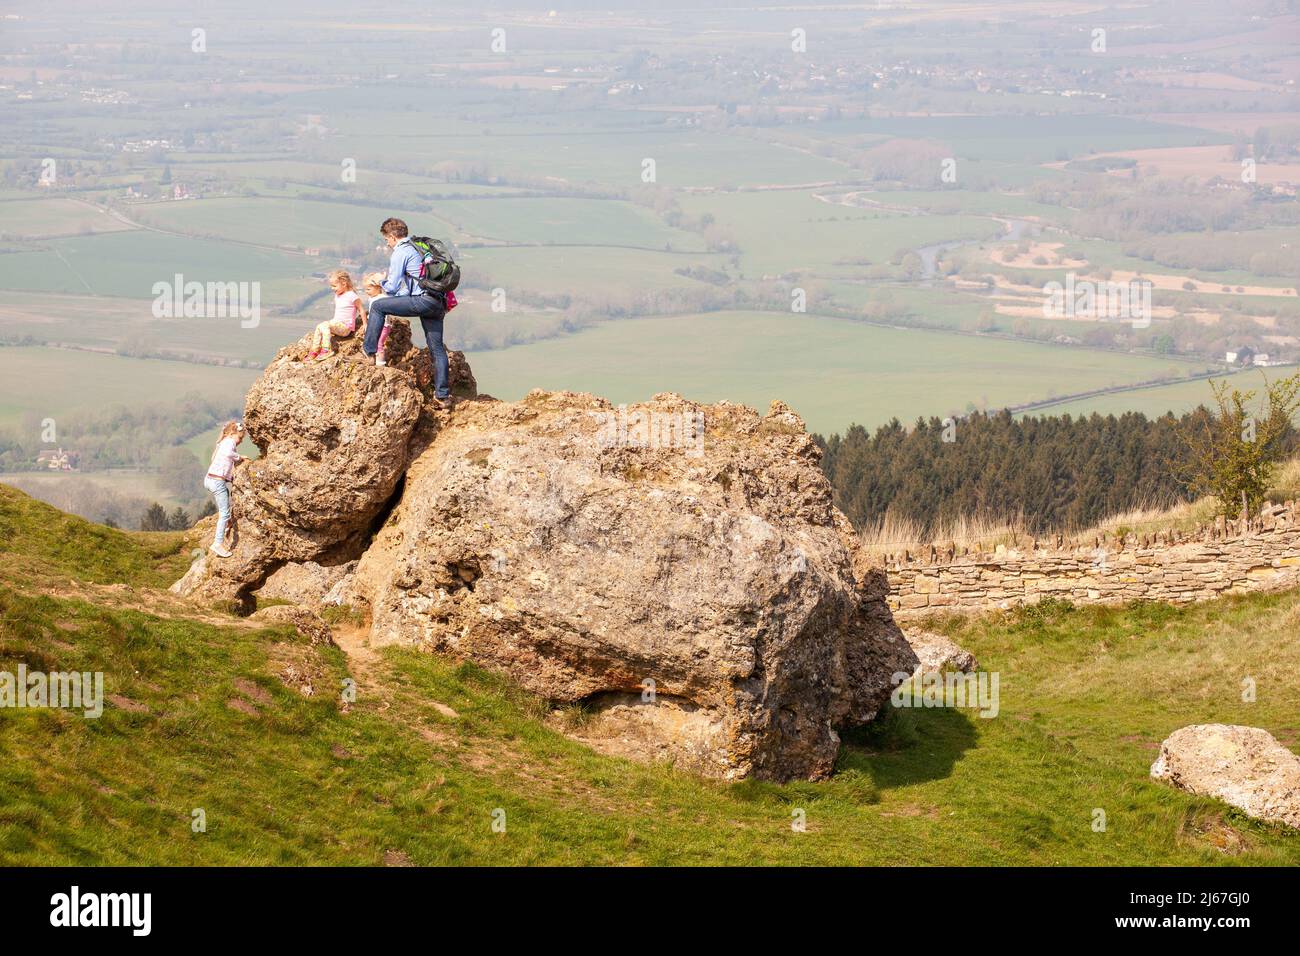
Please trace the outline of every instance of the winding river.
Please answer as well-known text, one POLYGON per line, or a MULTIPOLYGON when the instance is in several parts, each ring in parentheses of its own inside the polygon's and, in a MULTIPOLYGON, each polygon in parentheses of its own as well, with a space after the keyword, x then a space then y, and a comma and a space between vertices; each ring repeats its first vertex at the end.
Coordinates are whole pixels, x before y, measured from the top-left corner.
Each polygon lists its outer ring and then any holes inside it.
MULTIPOLYGON (((856 190, 841 194, 814 194, 817 199, 830 204, 859 208, 868 208, 900 212, 910 216, 925 215, 928 211, 920 207, 886 203, 870 198, 871 190, 856 190)), ((922 262, 922 279, 928 281, 937 277, 937 260, 942 253, 967 246, 978 246, 990 239, 963 239, 932 244, 914 249, 922 262)), ((976 218, 985 218, 998 222, 1003 228, 1002 241, 1019 241, 1028 230, 1038 226, 1032 220, 1012 217, 980 216, 976 218)))

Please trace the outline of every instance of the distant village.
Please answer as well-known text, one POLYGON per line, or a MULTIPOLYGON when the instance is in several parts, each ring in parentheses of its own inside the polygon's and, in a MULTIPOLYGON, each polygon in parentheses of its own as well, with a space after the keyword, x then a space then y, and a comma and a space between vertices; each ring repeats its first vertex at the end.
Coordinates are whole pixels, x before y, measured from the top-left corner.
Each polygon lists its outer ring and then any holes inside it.
POLYGON ((1268 353, 1258 352, 1247 345, 1237 350, 1226 352, 1224 360, 1227 364, 1243 367, 1266 367, 1282 365, 1287 363, 1274 360, 1268 353))

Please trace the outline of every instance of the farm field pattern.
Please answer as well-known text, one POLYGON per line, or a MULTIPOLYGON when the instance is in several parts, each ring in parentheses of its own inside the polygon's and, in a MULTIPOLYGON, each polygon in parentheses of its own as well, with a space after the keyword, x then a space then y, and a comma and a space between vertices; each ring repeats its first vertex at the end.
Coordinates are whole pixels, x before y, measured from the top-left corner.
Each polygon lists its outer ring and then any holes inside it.
MULTIPOLYGON (((1217 5, 1198 21, 1207 36, 1249 36, 1264 75, 1254 77, 1231 46, 1205 45, 1201 36, 1148 49, 1123 29, 1120 9, 1002 2, 1000 27, 969 5, 932 3, 880 10, 799 9, 797 17, 816 41, 806 59, 790 48, 791 12, 761 9, 753 32, 734 33, 712 12, 567 14, 524 3, 505 19, 511 42, 499 56, 488 48, 495 19, 470 12, 453 27, 420 26, 440 41, 417 56, 374 62, 387 30, 339 7, 301 36, 301 20, 282 14, 215 20, 212 56, 193 56, 160 5, 117 16, 85 3, 26 13, 2 27, 0 209, 0 429, 203 395, 236 406, 261 365, 328 315, 324 274, 343 263, 355 276, 386 263, 376 229, 389 214, 454 243, 466 274, 447 339, 466 352, 483 391, 510 399, 537 387, 594 391, 622 403, 670 389, 697 400, 786 401, 819 433, 1011 406, 1064 414, 1184 411, 1210 398, 1205 373, 1232 373, 1224 354, 1246 344, 1282 363, 1300 360, 1300 308, 1293 269, 1300 231, 1294 207, 1296 59, 1283 57, 1295 17, 1281 17, 1275 46, 1217 5), (1043 286, 1068 277, 1153 282, 1151 323, 1043 314, 1043 286), (181 282, 255 284, 261 299, 258 319, 159 315, 157 288, 181 282), (73 21, 95 30, 103 49, 73 57, 58 33, 73 21), (1097 17, 1116 19, 1105 61, 1080 40, 1097 17), (1230 177, 1246 157, 1265 170, 1247 189, 1230 177), (994 36, 1011 52, 995 76, 983 56, 994 36), (176 83, 158 84, 137 51, 149 49, 176 83), (1060 69, 1048 79, 1035 49, 1054 49, 1060 69), (827 75, 817 50, 846 66, 827 75), (1117 62, 1146 64, 1131 76, 1117 62)), ((178 443, 200 460, 212 438, 207 429, 178 443)), ((139 492, 158 491, 146 467, 139 492)))

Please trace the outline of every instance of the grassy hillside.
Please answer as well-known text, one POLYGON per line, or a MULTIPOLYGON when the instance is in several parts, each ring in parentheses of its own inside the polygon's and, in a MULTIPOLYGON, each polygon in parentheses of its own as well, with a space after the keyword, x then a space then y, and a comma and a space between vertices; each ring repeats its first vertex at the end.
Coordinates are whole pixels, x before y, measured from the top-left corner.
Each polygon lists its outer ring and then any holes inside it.
POLYGON ((594 754, 551 729, 545 705, 476 668, 413 652, 313 649, 287 628, 262 629, 208 609, 189 608, 154 590, 186 563, 179 535, 129 535, 95 528, 0 487, 0 668, 103 670, 112 704, 97 721, 64 711, 0 711, 0 864, 335 864, 552 863, 1101 864, 1300 863, 1300 835, 1147 781, 1147 769, 1163 736, 1186 723, 1221 719, 1263 726, 1295 747, 1300 647, 1290 638, 1300 617, 1300 593, 1244 599, 1186 611, 1153 606, 1083 611, 1056 605, 972 622, 938 622, 1002 675, 1001 714, 986 720, 969 711, 902 710, 876 728, 852 736, 830 783, 724 785, 594 754), (1239 679, 1247 674, 1258 680, 1258 703, 1239 702, 1239 679), (348 675, 358 683, 357 702, 342 709, 337 692, 348 675), (1107 811, 1107 831, 1092 832, 1093 808, 1107 811), (206 812, 206 833, 190 828, 195 809, 206 812), (791 830, 796 809, 806 811, 807 832, 791 830), (491 828, 496 810, 505 811, 505 833, 491 828))
POLYGON ((178 533, 129 533, 95 524, 56 510, 9 486, 0 484, 0 584, 35 588, 73 580, 88 584, 125 584, 138 587, 165 588, 183 572, 190 561, 182 552, 182 535, 178 533))

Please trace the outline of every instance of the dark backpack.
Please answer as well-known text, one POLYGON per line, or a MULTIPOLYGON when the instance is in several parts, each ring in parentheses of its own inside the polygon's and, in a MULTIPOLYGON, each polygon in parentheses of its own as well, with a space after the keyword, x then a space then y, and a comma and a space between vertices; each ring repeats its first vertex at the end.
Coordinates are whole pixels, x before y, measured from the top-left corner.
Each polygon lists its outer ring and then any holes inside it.
POLYGON ((411 237, 411 243, 422 256, 420 273, 416 278, 419 285, 425 292, 444 295, 456 289, 460 280, 461 271, 445 244, 439 240, 427 237, 411 237))

